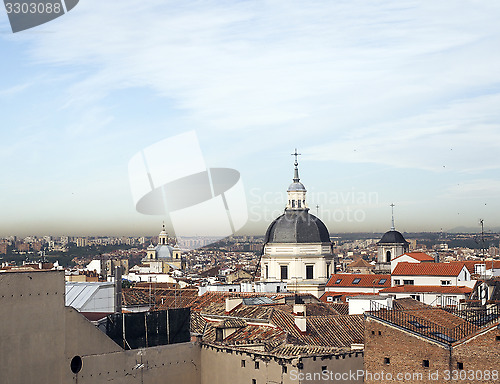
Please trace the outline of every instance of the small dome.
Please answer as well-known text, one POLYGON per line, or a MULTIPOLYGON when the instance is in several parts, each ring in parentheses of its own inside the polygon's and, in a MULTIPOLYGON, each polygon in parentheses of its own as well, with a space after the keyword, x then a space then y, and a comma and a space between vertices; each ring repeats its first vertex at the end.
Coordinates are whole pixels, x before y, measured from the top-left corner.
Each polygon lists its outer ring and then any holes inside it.
POLYGON ((270 243, 330 243, 330 238, 328 230, 323 222, 318 218, 313 215, 309 214, 308 210, 286 210, 284 214, 275 219, 270 225, 267 230, 265 238, 265 244, 270 243))
POLYGON ((158 259, 162 259, 172 258, 172 252, 173 248, 171 246, 167 245, 160 244, 156 246, 156 255, 158 259))
POLYGON ((377 244, 396 243, 404 244, 408 244, 408 243, 405 239, 401 233, 395 230, 390 230, 383 235, 381 239, 377 244))
POLYGON ((288 188, 287 192, 299 191, 303 191, 306 192, 305 186, 300 182, 293 182, 288 188))

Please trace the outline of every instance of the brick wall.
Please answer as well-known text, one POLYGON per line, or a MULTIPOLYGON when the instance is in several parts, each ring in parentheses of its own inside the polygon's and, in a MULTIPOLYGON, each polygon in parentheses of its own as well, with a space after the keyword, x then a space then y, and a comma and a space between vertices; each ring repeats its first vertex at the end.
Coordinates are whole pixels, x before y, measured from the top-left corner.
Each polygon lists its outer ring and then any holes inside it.
POLYGON ((365 383, 378 383, 382 382, 441 383, 445 382, 462 383, 478 382, 487 383, 500 383, 500 378, 493 373, 494 370, 500 371, 500 339, 500 330, 495 326, 476 336, 454 345, 452 349, 439 343, 402 330, 396 327, 368 317, 365 324, 365 354, 364 358, 365 376, 365 383), (428 362, 428 367, 424 367, 424 360, 428 362))
POLYGON ((439 344, 401 330, 392 326, 367 317, 365 325, 365 383, 373 383, 388 382, 387 375, 392 375, 392 382, 412 382, 416 383, 437 382, 429 378, 429 372, 442 371, 449 369, 450 351, 446 347, 439 344), (429 367, 423 367, 423 360, 429 360, 429 367), (398 381, 398 373, 402 379, 398 381), (383 373, 386 379, 381 378, 383 373), (389 359, 388 363, 384 359, 389 359), (372 372, 372 377, 368 374, 372 372))

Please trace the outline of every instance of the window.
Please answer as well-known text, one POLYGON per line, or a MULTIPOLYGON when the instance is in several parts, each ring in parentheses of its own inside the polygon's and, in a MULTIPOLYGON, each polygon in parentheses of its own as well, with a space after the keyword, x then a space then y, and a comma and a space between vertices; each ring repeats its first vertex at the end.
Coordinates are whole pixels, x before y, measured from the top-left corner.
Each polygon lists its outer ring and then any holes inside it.
POLYGON ((414 280, 403 280, 403 284, 406 285, 414 285, 414 280))
POLYGON ((386 262, 390 262, 391 260, 391 251, 387 251, 386 254, 386 262))
POLYGON ((352 284, 357 284, 362 280, 359 278, 355 278, 352 282, 352 284))
POLYGON ((424 368, 428 368, 429 366, 429 360, 423 360, 422 365, 424 368))
POLYGON ((219 328, 216 328, 216 341, 223 341, 223 329, 219 328))
POLYGON ((429 327, 427 326, 422 324, 417 321, 413 320, 415 321, 408 321, 408 323, 409 323, 415 327, 415 328, 424 329, 429 327))
POLYGON ((500 336, 496 336, 496 341, 500 341, 500 336))
POLYGON ((372 335, 375 335, 375 331, 371 331, 372 335))
POLYGON ((447 285, 451 285, 451 280, 441 280, 441 284, 442 286, 447 285))
POLYGON ((241 367, 245 367, 245 362, 246 364, 245 360, 241 360, 241 367))
POLYGON ((255 369, 259 369, 259 362, 257 361, 255 361, 255 369))
POLYGON ((269 267, 266 263, 265 268, 265 278, 269 278, 269 267))
POLYGON ((327 263, 326 266, 326 276, 328 277, 330 274, 330 263, 327 263))
POLYGON ((327 298, 327 302, 333 302, 333 297, 331 296, 327 296, 326 300, 327 298))
POLYGON ((298 202, 297 200, 298 208, 301 208, 301 202, 299 199, 298 202))
POLYGON ((399 279, 395 279, 394 281, 394 285, 400 285, 400 280, 399 279))
POLYGON ((313 275, 314 267, 313 265, 306 265, 306 279, 313 279, 313 275))
POLYGON ((386 283, 387 279, 383 278, 385 279, 380 279, 378 283, 380 285, 382 285, 386 283))
POLYGON ((342 280, 341 278, 340 278, 336 280, 335 283, 336 284, 340 284, 342 280))
POLYGON ((288 278, 288 266, 286 265, 281 265, 280 268, 281 276, 281 280, 287 280, 288 278))
POLYGON ((389 365, 390 363, 390 358, 386 357, 384 359, 384 364, 389 365))
POLYGON ((295 200, 292 200, 292 208, 295 208, 295 200))
POLYGON ((411 298, 415 300, 420 301, 420 295, 410 295, 411 298))
POLYGON ((378 331, 378 335, 381 335, 381 331, 378 331))
POLYGON ((463 367, 463 362, 457 362, 457 369, 461 370, 465 369, 463 367))
POLYGON ((286 374, 287 372, 287 366, 285 365, 283 366, 282 367, 282 373, 286 374))
POLYGON ((252 384, 256 384, 256 382, 257 384, 256 379, 252 379, 252 384))

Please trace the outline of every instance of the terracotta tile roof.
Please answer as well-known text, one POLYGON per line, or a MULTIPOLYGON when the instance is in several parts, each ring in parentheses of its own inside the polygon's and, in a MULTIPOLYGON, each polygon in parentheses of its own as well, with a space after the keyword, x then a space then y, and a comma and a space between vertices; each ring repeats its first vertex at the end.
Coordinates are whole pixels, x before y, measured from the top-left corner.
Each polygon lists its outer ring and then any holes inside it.
POLYGON ((207 322, 200 313, 201 312, 191 311, 190 316, 190 331, 194 333, 203 334, 206 326, 207 322))
POLYGON ((407 292, 432 293, 463 294, 470 294, 472 291, 472 289, 464 286, 426 286, 404 285, 397 286, 388 288, 379 291, 380 294, 389 293, 403 293, 407 292))
POLYGON ((141 287, 135 287, 133 288, 126 288, 122 290, 122 302, 124 306, 152 305, 152 310, 160 310, 172 308, 190 307, 193 301, 198 298, 198 289, 174 289, 170 288, 162 289, 152 289, 141 287))
MULTIPOLYGON (((287 297, 292 297, 295 295, 292 293, 254 293, 244 292, 246 293, 238 292, 205 292, 203 295, 199 296, 193 301, 191 305, 191 309, 195 311, 199 311, 206 307, 212 303, 225 303, 226 297, 267 297, 271 299, 276 302, 280 301, 287 297)), ((313 295, 307 294, 298 294, 297 296, 318 301, 313 295)))
POLYGON ((431 306, 411 298, 399 298, 401 299, 397 299, 393 300, 393 308, 397 310, 415 309, 422 308, 431 308, 431 306))
POLYGON ((395 258, 392 260, 396 260, 401 257, 406 255, 407 256, 411 257, 416 260, 421 261, 434 261, 435 259, 431 256, 425 253, 421 252, 408 252, 395 258))
POLYGON ((438 276, 453 276, 455 277, 459 275, 465 265, 462 263, 417 263, 399 262, 395 268, 392 274, 392 276, 438 276))
POLYGON ((281 330, 280 329, 268 326, 259 326, 249 325, 239 329, 227 337, 224 341, 225 344, 239 345, 252 344, 260 344, 265 343, 274 342, 278 339, 282 343, 286 342, 286 333, 281 330))
POLYGON ((340 287, 338 288, 347 287, 373 287, 386 288, 391 286, 391 275, 373 274, 335 274, 330 277, 326 287, 340 287))
POLYGON ((342 352, 350 353, 350 349, 339 348, 335 347, 313 346, 306 345, 302 345, 284 344, 273 350, 272 353, 279 356, 303 356, 301 357, 312 356, 325 355, 336 354, 342 352))
POLYGON ((281 329, 285 331, 298 340, 305 344, 321 346, 338 347, 350 347, 350 344, 363 343, 364 337, 364 320, 363 315, 347 315, 306 317, 307 327, 307 333, 302 333, 296 328, 294 316, 283 311, 279 310, 274 310, 271 322, 281 329))

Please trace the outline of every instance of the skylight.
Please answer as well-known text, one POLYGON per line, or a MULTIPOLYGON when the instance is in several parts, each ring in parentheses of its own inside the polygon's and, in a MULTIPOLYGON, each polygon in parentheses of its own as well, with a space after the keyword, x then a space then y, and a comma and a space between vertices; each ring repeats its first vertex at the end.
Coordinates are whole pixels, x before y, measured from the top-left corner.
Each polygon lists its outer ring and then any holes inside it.
POLYGON ((384 278, 385 279, 380 279, 378 283, 380 285, 386 284, 384 283, 388 280, 384 278))
POLYGON ((422 324, 417 321, 408 321, 408 323, 409 323, 415 327, 420 329, 424 328, 428 328, 429 327, 422 324))
POLYGON ((355 278, 352 283, 353 284, 357 284, 362 280, 359 278, 355 278))
POLYGON ((341 284, 339 283, 343 280, 339 278, 339 280, 338 278, 335 282, 335 284, 341 284))

